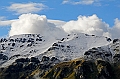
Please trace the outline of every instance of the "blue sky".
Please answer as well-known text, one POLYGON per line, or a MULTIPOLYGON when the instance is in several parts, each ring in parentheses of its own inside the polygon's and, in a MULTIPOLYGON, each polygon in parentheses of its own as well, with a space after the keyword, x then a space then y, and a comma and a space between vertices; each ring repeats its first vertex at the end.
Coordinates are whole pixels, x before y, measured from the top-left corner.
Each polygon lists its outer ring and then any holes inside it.
MULTIPOLYGON (((110 27, 114 26, 114 21, 116 18, 120 19, 120 1, 118 0, 18 0, 0 0, 0 21, 7 21, 12 20, 18 19, 19 16, 25 13, 34 13, 40 15, 47 15, 45 16, 49 19, 58 20, 66 21, 67 22, 71 20, 77 20, 77 17, 81 15, 84 16, 93 16, 91 15, 96 14, 101 20, 107 24, 109 24, 110 27), (23 7, 24 8, 23 10, 28 10, 28 12, 23 12, 23 13, 18 10, 21 8, 15 9, 14 5, 13 7, 12 5, 17 4, 21 4, 22 6, 30 3, 36 5, 36 6, 33 7, 39 8, 38 7, 42 9, 40 10, 36 10, 36 8, 34 12, 34 9, 29 11, 26 7, 26 9, 23 7), (42 4, 41 6, 37 5, 38 4, 36 3, 42 4)), ((0 22, 0 37, 7 35, 9 31, 11 27, 10 23, 9 25, 2 25, 2 23, 0 22)))

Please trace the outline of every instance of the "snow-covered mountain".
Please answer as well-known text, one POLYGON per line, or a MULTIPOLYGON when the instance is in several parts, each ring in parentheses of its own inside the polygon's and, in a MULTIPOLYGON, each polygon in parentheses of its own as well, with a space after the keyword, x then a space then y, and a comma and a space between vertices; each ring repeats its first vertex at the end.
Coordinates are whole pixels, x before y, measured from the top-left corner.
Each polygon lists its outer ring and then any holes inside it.
POLYGON ((23 58, 35 57, 36 56, 43 53, 45 51, 55 42, 59 39, 48 37, 47 35, 46 37, 39 34, 26 34, 22 35, 18 35, 7 38, 2 38, 0 42, 0 46, 1 54, 6 57, 8 58, 5 60, 3 60, 3 56, 2 58, 1 56, 2 60, 1 62, 6 62, 4 66, 11 64, 14 60, 22 57, 23 58))
POLYGON ((84 34, 68 34, 67 37, 63 38, 59 41, 54 43, 45 53, 44 51, 44 55, 48 56, 49 57, 55 56, 56 57, 62 60, 68 60, 75 59, 81 57, 83 57, 85 51, 86 51, 91 48, 95 47, 99 47, 107 45, 110 43, 109 39, 101 36, 90 35, 84 34))
MULTIPOLYGON (((59 60, 64 61, 74 59, 81 57, 83 57, 85 51, 86 51, 94 47, 97 47, 106 46, 111 43, 111 39, 106 37, 100 36, 90 35, 81 33, 77 34, 78 33, 75 33, 66 35, 62 36, 54 37, 52 35, 46 36, 45 35, 43 36, 40 34, 28 34, 18 35, 7 38, 1 38, 0 41, 0 66, 2 67, 10 65, 13 62, 17 59, 22 58, 27 58, 36 57, 40 59, 40 61, 43 56, 53 57, 57 57, 59 60)), ((109 45, 113 48, 114 48, 114 46, 113 44, 109 45)), ((108 48, 104 49, 107 50, 107 49, 108 48)))

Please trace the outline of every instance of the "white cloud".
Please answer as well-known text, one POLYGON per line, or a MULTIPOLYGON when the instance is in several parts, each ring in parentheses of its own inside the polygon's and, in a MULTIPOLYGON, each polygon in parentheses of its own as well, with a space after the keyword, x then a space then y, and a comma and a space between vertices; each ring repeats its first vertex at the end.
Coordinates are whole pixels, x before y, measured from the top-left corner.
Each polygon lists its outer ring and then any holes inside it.
POLYGON ((65 32, 69 33, 76 32, 81 33, 92 34, 102 36, 108 36, 109 34, 109 30, 108 32, 109 25, 104 22, 101 22, 103 21, 96 16, 97 15, 94 15, 90 16, 80 16, 79 15, 78 20, 74 21, 75 20, 67 22, 66 24, 61 27, 63 28, 65 32))
POLYGON ((48 22, 55 24, 56 27, 60 27, 61 29, 61 25, 62 26, 67 22, 59 20, 54 20, 48 19, 48 22))
POLYGON ((62 3, 62 4, 66 4, 79 5, 89 5, 100 6, 104 5, 102 6, 108 6, 109 4, 109 2, 114 2, 116 0, 63 0, 62 3), (103 4, 103 2, 104 2, 104 3, 103 4), (106 3, 108 4, 105 4, 106 3))
POLYGON ((112 38, 120 38, 120 20, 117 18, 116 17, 114 24, 114 25, 111 29, 110 27, 110 31, 112 38))
POLYGON ((12 22, 16 21, 15 20, 11 20, 1 21, 0 19, 0 26, 10 26, 12 22))
POLYGON ((110 37, 114 39, 115 38, 119 38, 120 36, 120 20, 117 18, 116 17, 114 25, 115 26, 111 27, 106 23, 101 20, 103 19, 98 18, 95 14, 91 16, 83 16, 79 15, 77 20, 73 20, 66 22, 58 20, 53 20, 47 19, 45 15, 40 15, 34 14, 28 13, 30 14, 23 14, 16 20, 1 20, 0 22, 0 26, 6 26, 11 25, 11 30, 10 28, 9 36, 17 35, 22 34, 36 34, 38 33, 44 35, 55 36, 55 37, 59 35, 59 36, 61 35, 62 36, 67 33, 74 33, 72 32, 80 33, 84 33, 92 35, 103 36, 105 36, 110 37))
POLYGON ((0 26, 3 26, 1 27, 6 26, 10 26, 12 22, 16 21, 14 20, 6 20, 6 17, 2 16, 0 16, 0 26))
POLYGON ((86 5, 90 5, 94 3, 98 3, 100 1, 98 0, 81 0, 77 1, 71 0, 63 0, 62 4, 71 4, 75 5, 80 4, 86 5))
POLYGON ((4 16, 0 16, 0 20, 5 20, 6 18, 4 16))
POLYGON ((47 6, 41 3, 13 3, 11 6, 7 7, 8 10, 16 12, 16 14, 30 13, 34 13, 38 12, 47 8, 47 6))
POLYGON ((120 21, 117 17, 115 20, 115 24, 114 27, 118 29, 120 29, 120 21))
POLYGON ((63 35, 64 35, 65 32, 59 28, 57 27, 56 26, 56 25, 51 22, 52 23, 48 22, 48 21, 45 15, 41 15, 41 16, 36 14, 32 14, 28 13, 30 14, 23 14, 20 16, 18 17, 20 18, 11 24, 11 29, 9 33, 9 36, 17 35, 22 34, 39 34, 51 36, 57 37, 58 36, 59 37, 63 35))
POLYGON ((12 22, 16 21, 14 20, 7 20, 6 17, 2 16, 0 16, 0 26, 3 26, 1 27, 6 26, 10 26, 12 22))
POLYGON ((96 1, 92 0, 82 0, 78 2, 74 2, 74 4, 82 4, 89 5, 94 3, 96 1))
POLYGON ((70 2, 70 0, 63 0, 62 4, 65 4, 70 2))
POLYGON ((115 19, 114 26, 110 27, 107 23, 103 22, 102 19, 98 18, 97 15, 93 14, 95 15, 89 16, 80 16, 79 15, 78 20, 74 21, 76 20, 72 20, 68 22, 64 25, 61 27, 63 28, 65 32, 70 33, 75 32, 80 33, 84 33, 92 35, 102 36, 109 37, 113 39, 116 38, 120 38, 120 20, 117 18, 115 19))

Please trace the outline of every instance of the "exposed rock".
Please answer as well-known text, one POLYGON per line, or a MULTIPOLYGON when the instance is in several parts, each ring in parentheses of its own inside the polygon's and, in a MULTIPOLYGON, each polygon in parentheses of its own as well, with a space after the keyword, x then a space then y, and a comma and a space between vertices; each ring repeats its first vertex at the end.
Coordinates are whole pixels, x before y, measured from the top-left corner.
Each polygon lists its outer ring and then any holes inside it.
POLYGON ((104 60, 109 61, 111 62, 112 58, 112 53, 109 51, 107 51, 103 49, 100 47, 96 48, 94 48, 90 49, 84 53, 84 58, 87 60, 92 60, 90 59, 95 60, 100 59, 104 60))
POLYGON ((117 42, 118 41, 120 40, 118 39, 114 39, 113 42, 113 44, 117 42))
POLYGON ((6 55, 2 54, 0 54, 0 60, 8 60, 8 57, 6 55))
POLYGON ((113 65, 106 61, 100 60, 92 61, 94 60, 85 61, 82 59, 78 61, 80 62, 79 63, 75 65, 76 61, 77 63, 76 59, 75 61, 68 62, 64 62, 57 65, 50 70, 52 71, 49 71, 46 73, 45 74, 42 78, 45 79, 65 79, 63 78, 68 79, 118 79, 120 78, 116 78, 115 74, 114 73, 114 69, 113 65))
POLYGON ((49 61, 51 59, 49 57, 43 56, 42 59, 43 63, 45 61, 49 61))

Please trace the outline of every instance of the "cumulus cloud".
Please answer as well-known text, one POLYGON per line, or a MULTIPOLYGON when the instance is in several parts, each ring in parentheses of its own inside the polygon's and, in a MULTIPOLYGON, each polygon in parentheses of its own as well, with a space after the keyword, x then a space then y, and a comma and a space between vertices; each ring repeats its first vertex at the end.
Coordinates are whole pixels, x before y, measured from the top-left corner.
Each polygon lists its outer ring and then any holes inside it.
POLYGON ((120 20, 117 18, 116 17, 114 24, 115 25, 111 28, 109 30, 111 34, 112 38, 120 38, 120 20))
POLYGON ((115 20, 115 24, 114 27, 118 29, 120 29, 120 21, 117 17, 115 20))
POLYGON ((89 16, 79 16, 77 20, 72 20, 63 25, 62 28, 63 28, 65 32, 70 33, 76 32, 77 33, 84 33, 92 35, 102 36, 109 37, 113 39, 116 38, 120 38, 120 20, 117 18, 115 19, 114 26, 108 26, 110 25, 102 21, 102 19, 98 18, 97 15, 93 14, 95 15, 89 16))
POLYGON ((120 21, 117 17, 115 20, 114 26, 112 27, 108 26, 110 25, 102 21, 102 19, 98 18, 97 15, 93 14, 92 16, 83 16, 79 15, 77 20, 71 20, 67 22, 62 21, 58 20, 54 20, 46 19, 48 18, 44 15, 40 15, 34 14, 28 13, 30 14, 23 14, 16 20, 0 21, 0 25, 5 25, 9 24, 10 25, 11 23, 11 28, 9 34, 9 36, 24 34, 38 34, 50 36, 52 35, 54 37, 59 36, 57 37, 64 36, 67 32, 68 34, 75 33, 83 33, 93 35, 101 36, 110 37, 114 39, 115 38, 119 38, 120 36, 120 21))
POLYGON ((64 21, 58 20, 54 20, 48 19, 48 22, 55 24, 55 26, 61 28, 61 26, 62 26, 67 23, 64 21))
POLYGON ((99 2, 99 0, 81 0, 77 1, 69 0, 63 0, 62 4, 71 4, 75 5, 80 4, 86 5, 90 5, 96 2, 99 2))
POLYGON ((18 17, 20 18, 11 24, 11 29, 9 33, 9 36, 17 35, 24 34, 37 34, 48 35, 52 36, 52 35, 56 37, 57 36, 61 35, 62 37, 62 33, 64 36, 63 32, 64 34, 64 31, 57 27, 55 27, 57 26, 53 23, 48 22, 48 21, 45 15, 41 15, 41 16, 36 14, 32 14, 31 13, 27 14, 23 14, 20 16, 18 17))
POLYGON ((89 16, 80 16, 79 15, 78 20, 74 21, 75 20, 67 22, 66 24, 61 27, 68 33, 76 32, 80 33, 93 34, 102 36, 106 36, 107 35, 108 37, 109 33, 109 30, 108 32, 109 25, 107 24, 97 17, 97 15, 93 14, 95 15, 89 16))
POLYGON ((13 3, 11 6, 7 7, 8 10, 16 12, 16 14, 30 13, 34 13, 38 12, 47 8, 47 6, 41 3, 13 3))

